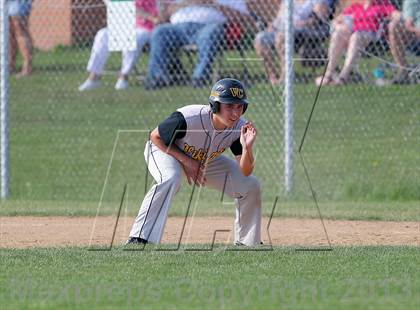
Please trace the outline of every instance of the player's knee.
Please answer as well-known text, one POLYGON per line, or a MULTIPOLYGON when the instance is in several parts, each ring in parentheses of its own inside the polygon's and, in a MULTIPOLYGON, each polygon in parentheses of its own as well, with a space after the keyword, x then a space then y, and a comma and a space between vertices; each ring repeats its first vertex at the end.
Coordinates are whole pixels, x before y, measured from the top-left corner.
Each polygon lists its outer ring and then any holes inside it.
POLYGON ((162 175, 162 179, 161 183, 168 183, 172 186, 179 188, 180 184, 182 180, 182 172, 178 170, 168 170, 170 171, 166 171, 164 175, 162 175))
POLYGON ((248 177, 242 183, 243 188, 242 189, 243 191, 240 198, 244 200, 248 201, 248 203, 239 203, 239 206, 248 210, 254 209, 261 208, 261 185, 260 181, 254 176, 252 175, 248 177))
POLYGON ((253 175, 247 177, 247 191, 248 193, 252 192, 254 194, 258 193, 258 195, 261 191, 261 184, 259 180, 253 175))

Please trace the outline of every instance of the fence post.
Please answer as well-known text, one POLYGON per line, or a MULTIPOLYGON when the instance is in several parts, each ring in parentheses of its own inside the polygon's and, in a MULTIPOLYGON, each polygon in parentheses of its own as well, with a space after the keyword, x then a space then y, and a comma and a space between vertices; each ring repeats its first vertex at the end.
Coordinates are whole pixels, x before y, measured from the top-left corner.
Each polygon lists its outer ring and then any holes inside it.
POLYGON ((285 187, 286 193, 290 193, 293 189, 293 137, 294 115, 294 96, 293 98, 294 80, 293 58, 294 50, 293 11, 293 0, 285 0, 286 8, 285 33, 285 88, 284 92, 285 96, 284 103, 285 101, 284 122, 284 161, 285 169, 284 167, 285 187))
POLYGON ((1 199, 6 199, 9 194, 9 62, 8 64, 9 26, 8 9, 6 0, 0 0, 0 16, 1 20, 0 29, 0 84, 0 125, 1 129, 0 138, 1 144, 0 153, 1 185, 1 199))

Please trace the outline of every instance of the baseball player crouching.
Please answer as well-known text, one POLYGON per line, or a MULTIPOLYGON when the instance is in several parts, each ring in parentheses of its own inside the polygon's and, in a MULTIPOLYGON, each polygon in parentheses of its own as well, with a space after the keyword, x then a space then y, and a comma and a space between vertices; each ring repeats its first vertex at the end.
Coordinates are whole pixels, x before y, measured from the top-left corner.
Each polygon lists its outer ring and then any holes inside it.
POLYGON ((224 192, 235 200, 236 206, 235 233, 235 244, 240 245, 253 246, 261 244, 261 200, 260 183, 252 173, 254 168, 253 147, 257 133, 255 126, 242 117, 248 106, 247 98, 243 84, 239 81, 231 78, 219 80, 212 88, 209 100, 210 105, 191 105, 182 107, 172 114, 151 132, 150 139, 146 144, 144 153, 149 170, 156 182, 145 196, 131 230, 127 244, 133 244, 160 243, 163 233, 169 209, 174 196, 179 190, 183 175, 185 175, 189 184, 214 188, 224 192), (229 147, 236 157, 236 161, 221 154, 229 147))

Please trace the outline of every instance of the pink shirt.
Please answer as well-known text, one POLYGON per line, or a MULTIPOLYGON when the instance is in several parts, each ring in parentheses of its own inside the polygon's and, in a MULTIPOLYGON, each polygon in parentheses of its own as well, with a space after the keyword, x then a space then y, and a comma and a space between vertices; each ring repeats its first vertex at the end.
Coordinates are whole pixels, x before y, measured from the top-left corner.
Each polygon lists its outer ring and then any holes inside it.
MULTIPOLYGON (((159 13, 158 10, 157 3, 156 5, 156 0, 136 0, 135 5, 136 5, 136 9, 140 9, 140 10, 157 17, 159 13)), ((144 19, 140 16, 137 15, 136 20, 136 24, 138 28, 144 28, 142 29, 152 30, 154 27, 154 23, 149 20, 144 19)))
POLYGON ((352 16, 353 22, 353 31, 358 31, 377 32, 383 19, 387 18, 392 12, 396 10, 394 6, 387 0, 376 0, 371 3, 365 10, 363 4, 355 4, 351 5, 344 10, 343 14, 352 16))

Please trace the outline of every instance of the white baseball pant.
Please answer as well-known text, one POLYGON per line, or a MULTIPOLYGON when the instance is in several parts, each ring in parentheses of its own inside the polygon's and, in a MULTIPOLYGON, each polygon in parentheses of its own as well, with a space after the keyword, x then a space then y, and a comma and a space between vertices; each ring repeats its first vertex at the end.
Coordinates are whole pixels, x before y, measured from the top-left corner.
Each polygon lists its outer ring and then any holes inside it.
MULTIPOLYGON (((108 28, 101 28, 97 33, 95 37, 89 61, 87 67, 87 71, 91 73, 95 73, 97 75, 102 75, 104 68, 109 56, 110 52, 108 46, 108 28)), ((141 28, 136 28, 136 39, 137 49, 130 51, 122 51, 122 65, 120 73, 124 75, 128 75, 131 71, 135 65, 138 59, 143 48, 150 40, 151 35, 151 31, 141 28)))
MULTIPOLYGON (((173 157, 162 151, 150 142, 147 142, 144 154, 149 170, 156 182, 145 196, 131 230, 130 237, 139 237, 156 244, 160 243, 164 230, 169 209, 174 196, 178 192, 184 173, 181 164, 173 157)), ((253 246, 261 244, 261 195, 260 184, 256 177, 252 175, 247 177, 242 174, 236 161, 221 155, 208 164, 205 174, 207 182, 206 186, 223 191, 223 187, 226 194, 235 199, 236 207, 235 232, 235 242, 239 242, 248 246, 253 246)))

